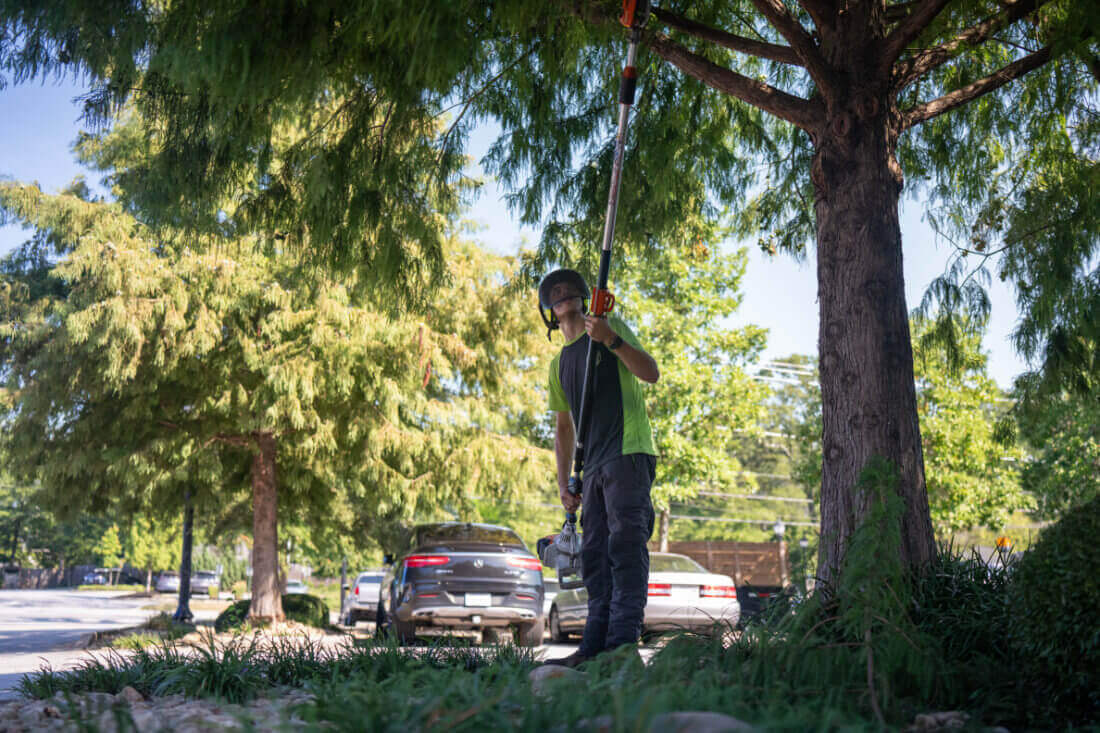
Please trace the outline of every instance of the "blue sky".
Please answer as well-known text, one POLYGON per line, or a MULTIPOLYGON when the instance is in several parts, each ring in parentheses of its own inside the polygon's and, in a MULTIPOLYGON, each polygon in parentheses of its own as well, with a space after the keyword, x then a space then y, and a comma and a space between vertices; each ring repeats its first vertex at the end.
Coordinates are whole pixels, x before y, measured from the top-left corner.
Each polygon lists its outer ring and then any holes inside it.
MULTIPOLYGON (((48 192, 56 192, 83 171, 72 158, 71 145, 80 129, 80 106, 74 101, 81 87, 69 80, 60 83, 50 80, 0 90, 0 177, 27 182, 36 181, 48 192)), ((748 271, 744 283, 744 305, 731 321, 736 324, 754 323, 770 330, 765 358, 777 358, 793 353, 816 354, 818 312, 816 300, 816 280, 812 258, 800 265, 788 256, 768 257, 750 242, 748 271)), ((919 202, 903 200, 901 215, 907 302, 911 308, 920 298, 929 282, 943 271, 951 248, 945 243, 938 243, 930 227, 922 219, 923 210, 919 202)), ((1025 366, 1012 349, 1008 336, 1018 317, 1011 288, 995 279, 990 292, 993 305, 991 321, 984 345, 990 356, 990 374, 1005 388, 1025 366)), ((533 245, 540 233, 535 229, 521 228, 504 205, 502 191, 490 180, 469 215, 485 228, 475 236, 496 252, 513 253, 525 242, 533 245)), ((26 233, 14 226, 0 227, 0 254, 8 251, 26 238, 26 233)), ((473 135, 469 152, 477 159, 484 153, 492 139, 492 129, 482 128, 473 135)))

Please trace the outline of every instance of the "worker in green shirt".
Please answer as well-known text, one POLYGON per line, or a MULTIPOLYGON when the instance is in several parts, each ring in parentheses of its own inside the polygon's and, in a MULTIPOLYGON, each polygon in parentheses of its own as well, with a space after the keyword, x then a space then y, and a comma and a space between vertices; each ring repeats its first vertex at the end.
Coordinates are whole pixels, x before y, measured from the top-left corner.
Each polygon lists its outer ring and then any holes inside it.
POLYGON ((659 378, 658 366, 628 327, 618 317, 603 318, 587 314, 586 303, 589 290, 583 277, 573 270, 559 269, 546 276, 539 286, 540 307, 550 311, 549 327, 561 330, 566 343, 549 368, 549 405, 556 418, 555 446, 559 495, 567 512, 581 508, 583 581, 588 594, 588 613, 583 639, 574 655, 547 663, 575 667, 600 653, 639 642, 647 597, 649 558, 647 543, 653 531, 654 512, 649 491, 655 476, 656 452, 639 380, 654 384, 659 378), (579 417, 589 340, 597 343, 591 419, 586 436, 581 498, 568 492, 576 423, 579 417))

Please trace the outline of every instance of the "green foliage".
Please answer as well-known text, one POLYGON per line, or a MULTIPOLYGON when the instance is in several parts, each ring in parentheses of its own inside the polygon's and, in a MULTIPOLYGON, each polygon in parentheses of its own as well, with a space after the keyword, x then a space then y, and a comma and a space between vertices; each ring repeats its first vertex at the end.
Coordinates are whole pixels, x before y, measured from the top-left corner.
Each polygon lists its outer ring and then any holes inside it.
POLYGON ((1031 459, 1021 469, 1021 483, 1035 495, 1039 511, 1047 518, 1057 518, 1077 505, 1090 501, 1100 494, 1100 429, 1100 406, 1095 395, 1059 393, 1037 398, 1021 394, 1021 403, 1015 413, 1021 439, 1026 444, 1031 459))
POLYGON ((148 510, 174 517, 186 483, 212 535, 249 525, 250 475, 255 433, 268 430, 276 436, 280 513, 300 516, 322 545, 341 533, 350 547, 383 542, 392 528, 417 520, 457 516, 470 510, 474 495, 512 495, 551 476, 550 454, 517 435, 539 424, 535 357, 541 353, 531 311, 502 288, 512 265, 459 241, 448 242, 452 287, 438 293, 428 313, 397 316, 365 304, 358 296, 362 282, 317 274, 289 255, 263 255, 241 240, 229 250, 198 252, 154 234, 117 205, 88 202, 73 195, 45 196, 36 187, 0 186, 0 204, 28 224, 56 238, 65 254, 49 265, 48 277, 67 283, 67 291, 34 297, 27 281, 44 276, 37 271, 10 274, 5 303, 6 390, 2 394, 15 409, 6 415, 7 458, 14 474, 41 482, 44 501, 63 513, 148 510))
POLYGON ((121 564, 123 553, 123 547, 119 537, 119 533, 117 525, 113 524, 107 528, 96 545, 95 552, 102 564, 109 567, 114 567, 121 564))
MULTIPOLYGON (((282 596, 282 607, 287 619, 318 628, 326 628, 330 625, 328 607, 324 601, 316 596, 305 594, 287 594, 282 596)), ((250 605, 250 600, 235 601, 219 614, 215 622, 215 630, 222 632, 245 628, 247 622, 250 605)))
POLYGON ((1096 610, 1100 601, 1100 578, 1095 571, 1096 539, 1100 534, 1100 496, 1067 512, 1059 522, 1045 529, 1036 544, 1022 556, 1013 574, 1010 591, 1012 609, 1011 622, 1012 642, 1018 653, 1017 661, 1029 682, 1026 691, 1029 703, 1047 714, 1100 723, 1100 668, 1096 663, 1100 650, 1100 627, 1096 622, 1096 610))
POLYGON ((129 563, 148 572, 166 569, 174 567, 178 559, 179 535, 178 528, 167 522, 158 522, 145 516, 131 517, 127 534, 126 555, 129 563))
POLYGON ((913 320, 914 363, 918 386, 917 400, 929 502, 933 521, 939 532, 946 533, 973 526, 1004 527, 1014 512, 1033 508, 1034 502, 1024 493, 1017 468, 1024 460, 1025 454, 1021 447, 998 440, 997 425, 1007 414, 1008 400, 987 372, 987 355, 980 350, 985 323, 972 320, 959 323, 954 350, 945 348, 937 336, 934 323, 919 317, 913 320))
POLYGON ((643 345, 659 365, 661 376, 656 386, 646 388, 646 405, 660 456, 652 498, 658 507, 667 508, 670 502, 694 496, 700 489, 738 485, 740 465, 731 449, 739 432, 754 429, 762 416, 765 390, 748 376, 743 368, 754 361, 764 347, 765 331, 753 325, 735 328, 721 322, 741 306, 740 286, 748 257, 743 249, 727 254, 718 249, 715 238, 670 248, 659 257, 628 257, 617 266, 614 281, 619 311, 635 327, 643 345))

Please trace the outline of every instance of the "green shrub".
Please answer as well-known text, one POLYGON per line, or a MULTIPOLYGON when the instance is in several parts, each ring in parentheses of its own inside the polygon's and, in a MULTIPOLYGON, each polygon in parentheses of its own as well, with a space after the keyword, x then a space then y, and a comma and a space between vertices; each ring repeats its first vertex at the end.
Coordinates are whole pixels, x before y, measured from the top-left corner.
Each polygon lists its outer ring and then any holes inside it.
POLYGON ((1032 705, 1050 710, 1053 720, 1100 723, 1100 626, 1096 616, 1100 603, 1100 579, 1096 567, 1096 538, 1100 536, 1100 496, 1066 514, 1059 522, 1043 531, 1037 544, 1020 558, 1011 581, 1010 594, 1012 612, 1011 637, 1018 661, 1025 677, 1025 689, 1032 698, 1032 705))
POLYGON ((208 597, 212 599, 218 599, 220 593, 220 589, 218 585, 214 584, 208 586, 208 597))
MULTIPOLYGON (((283 610, 287 619, 310 626, 324 628, 329 625, 329 610, 324 601, 315 596, 303 594, 282 595, 283 610)), ((218 616, 215 622, 215 629, 220 632, 243 627, 247 618, 250 605, 250 600, 241 600, 233 603, 218 616)))

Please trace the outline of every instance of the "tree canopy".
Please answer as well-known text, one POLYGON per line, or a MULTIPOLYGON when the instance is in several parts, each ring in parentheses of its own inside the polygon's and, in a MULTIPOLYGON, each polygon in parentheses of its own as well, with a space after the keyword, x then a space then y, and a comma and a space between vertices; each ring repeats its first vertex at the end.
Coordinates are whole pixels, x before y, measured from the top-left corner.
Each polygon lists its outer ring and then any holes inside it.
MULTIPOLYGON (((438 293, 428 318, 397 318, 355 300, 353 285, 317 272, 292 256, 260 253, 245 240, 232 249, 193 251, 185 241, 160 238, 115 204, 86 201, 71 193, 50 197, 31 186, 0 186, 0 206, 39 234, 12 257, 4 283, 5 433, 9 464, 16 476, 40 481, 45 497, 64 514, 118 507, 169 512, 179 507, 182 486, 201 490, 206 506, 251 506, 254 517, 263 503, 319 527, 337 525, 364 541, 384 541, 389 530, 412 519, 460 511, 475 493, 506 495, 545 480, 550 466, 548 454, 513 433, 536 422, 534 358, 540 347, 531 312, 504 290, 505 263, 459 241, 449 243, 453 288, 438 293), (32 256, 47 238, 58 243, 57 260, 32 256), (271 485, 262 502, 256 476, 271 485)), ((254 551, 276 541, 273 514, 270 537, 257 538, 254 551)))
MULTIPOLYGON (((822 0, 729 0, 661 4, 644 32, 636 119, 630 132, 618 227, 621 240, 648 250, 683 244, 679 231, 728 214, 742 233, 758 235, 766 246, 802 253, 815 241, 818 266, 823 432, 822 562, 825 578, 836 573, 850 537, 869 509, 857 488, 862 470, 880 457, 895 465, 903 505, 900 555, 909 567, 925 566, 934 551, 921 450, 896 204, 906 181, 936 207, 962 211, 1004 198, 998 191, 1018 190, 1022 224, 1061 191, 1079 200, 1090 188, 1046 184, 1062 159, 1085 173, 1094 136, 1080 136, 1083 121, 1095 115, 1097 24, 1094 0, 860 0, 839 6, 822 0)), ((543 224, 542 260, 574 263, 593 257, 611 168, 614 86, 624 47, 614 4, 598 0, 570 3, 391 0, 371 4, 182 2, 159 4, 5 0, 0 6, 0 65, 14 81, 70 68, 88 72, 95 85, 86 103, 90 119, 104 121, 130 98, 153 125, 154 155, 128 178, 129 196, 151 219, 255 233, 329 255, 331 262, 360 268, 366 281, 400 285, 377 293, 398 301, 424 292, 406 284, 441 279, 447 216, 467 189, 460 152, 472 124, 492 118, 503 132, 482 163, 514 191, 510 201, 522 221, 543 224)), ((1053 286, 1033 300, 1041 344, 1066 345, 1056 352, 1090 354, 1086 320, 1074 318, 1078 332, 1052 329, 1059 313, 1091 313, 1091 288, 1063 303, 1053 286)), ((1072 206, 1050 209, 1052 244, 1072 236, 1080 221, 1072 206)), ((1049 248, 1059 273, 1085 261, 1049 248)))

